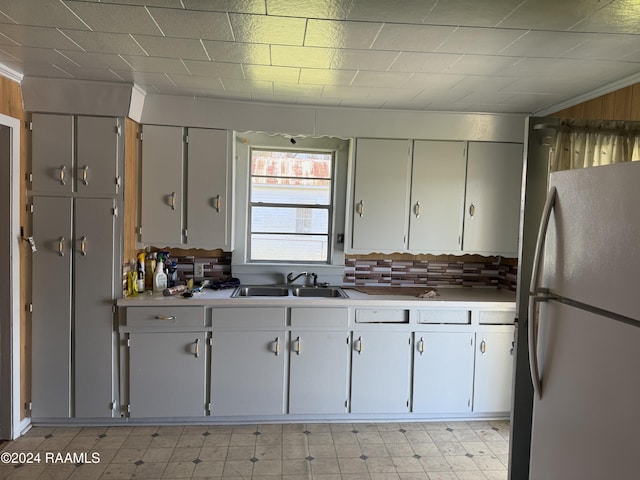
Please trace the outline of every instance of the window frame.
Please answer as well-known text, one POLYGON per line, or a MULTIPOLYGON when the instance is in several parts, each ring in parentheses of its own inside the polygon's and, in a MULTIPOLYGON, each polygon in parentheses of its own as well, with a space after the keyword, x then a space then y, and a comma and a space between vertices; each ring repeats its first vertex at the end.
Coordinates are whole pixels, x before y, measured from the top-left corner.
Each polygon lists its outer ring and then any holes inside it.
POLYGON ((335 151, 330 149, 312 148, 299 148, 265 147, 254 145, 249 148, 248 161, 249 159, 248 172, 247 210, 246 259, 247 263, 254 264, 313 265, 331 265, 333 258, 332 240, 333 236, 336 202, 337 160, 335 151), (254 151, 271 152, 292 152, 306 154, 323 154, 331 157, 331 176, 327 178, 319 178, 319 180, 329 180, 330 185, 329 200, 328 205, 318 204, 254 202, 252 198, 253 188, 252 180, 254 177, 267 178, 302 179, 314 179, 312 177, 268 176, 261 175, 255 176, 251 173, 254 151), (254 207, 294 208, 304 208, 327 211, 327 232, 322 234, 291 232, 254 232, 252 228, 253 212, 254 207), (254 234, 322 237, 326 239, 326 257, 322 260, 315 260, 303 259, 299 260, 285 259, 280 260, 268 259, 252 259, 252 238, 254 234))

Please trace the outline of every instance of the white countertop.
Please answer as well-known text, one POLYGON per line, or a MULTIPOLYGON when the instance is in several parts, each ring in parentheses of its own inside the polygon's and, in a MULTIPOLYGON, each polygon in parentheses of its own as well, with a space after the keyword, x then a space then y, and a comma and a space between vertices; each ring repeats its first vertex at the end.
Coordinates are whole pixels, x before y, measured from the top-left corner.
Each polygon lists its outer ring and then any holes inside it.
POLYGON ((190 298, 179 296, 168 297, 161 294, 153 294, 146 292, 134 297, 130 297, 116 300, 116 304, 121 307, 146 306, 211 306, 215 307, 244 306, 281 306, 285 307, 300 306, 337 307, 337 306, 352 307, 356 306, 395 307, 413 308, 417 307, 426 308, 460 307, 471 308, 515 308, 516 297, 514 292, 488 287, 439 287, 435 290, 440 294, 436 297, 422 299, 413 295, 376 295, 366 294, 347 287, 342 287, 346 292, 349 298, 327 298, 273 297, 229 298, 235 289, 217 290, 206 289, 190 298))

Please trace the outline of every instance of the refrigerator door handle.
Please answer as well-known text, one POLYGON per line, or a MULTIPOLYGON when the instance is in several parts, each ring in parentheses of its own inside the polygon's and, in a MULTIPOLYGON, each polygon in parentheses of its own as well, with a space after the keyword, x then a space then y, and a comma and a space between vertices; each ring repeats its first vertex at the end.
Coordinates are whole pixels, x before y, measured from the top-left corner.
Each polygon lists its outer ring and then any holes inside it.
POLYGON ((528 330, 528 344, 530 372, 535 394, 541 399, 541 381, 538 366, 537 347, 538 333, 537 302, 549 299, 544 295, 538 295, 543 291, 538 285, 538 275, 542 261, 544 245, 551 214, 555 204, 556 196, 556 188, 552 186, 549 190, 543 211, 536 244, 530 288, 528 330))

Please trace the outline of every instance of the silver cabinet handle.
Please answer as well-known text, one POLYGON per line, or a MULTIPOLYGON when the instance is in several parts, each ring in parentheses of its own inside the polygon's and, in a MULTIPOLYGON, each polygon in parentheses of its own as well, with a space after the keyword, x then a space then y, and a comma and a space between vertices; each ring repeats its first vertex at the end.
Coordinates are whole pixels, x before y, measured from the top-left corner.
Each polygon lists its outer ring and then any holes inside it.
POLYGON ((221 207, 221 195, 216 195, 218 196, 214 197, 214 207, 217 213, 220 213, 221 207))
POLYGON ((88 185, 88 171, 89 167, 86 165, 82 167, 82 168, 81 180, 84 186, 88 185))
POLYGON ((60 183, 63 187, 66 183, 65 179, 66 173, 66 167, 65 165, 61 165, 60 167, 59 180, 60 183))
POLYGON ((155 319, 166 321, 171 321, 176 319, 176 316, 155 316, 155 319))
POLYGON ((88 237, 84 236, 82 238, 81 236, 80 247, 80 251, 82 256, 86 256, 86 242, 87 238, 88 237))
POLYGON ((421 213, 421 205, 418 201, 414 207, 414 213, 416 218, 420 218, 419 217, 421 213))
POLYGON ((172 210, 175 210, 176 198, 176 192, 172 192, 170 196, 170 201, 169 203, 172 210))
POLYGON ((472 203, 471 202, 469 209, 469 213, 470 217, 474 218, 476 208, 474 204, 472 203))
POLYGON ((483 339, 480 344, 480 351, 483 355, 484 354, 486 353, 486 341, 483 339))
POLYGON ((276 337, 275 341, 274 350, 275 355, 278 356, 280 353, 280 341, 279 337, 276 337))
POLYGON ((298 336, 295 342, 296 342, 295 347, 295 351, 297 355, 300 355, 301 351, 301 340, 299 336, 298 336))
POLYGON ((363 348, 363 344, 362 337, 360 336, 357 341, 355 346, 358 353, 359 354, 362 352, 363 348))
POLYGON ((65 241, 64 237, 60 237, 58 241, 58 248, 57 248, 59 256, 63 257, 64 255, 64 241, 65 241))
POLYGON ((362 200, 358 203, 357 208, 357 212, 361 218, 364 214, 364 201, 362 200))
POLYGON ((199 356, 199 350, 200 338, 196 339, 194 343, 195 347, 194 350, 194 354, 195 358, 198 358, 199 356))
POLYGON ((417 344, 417 349, 421 356, 423 354, 425 350, 425 344, 423 339, 422 336, 417 344))
POLYGON ((539 291, 538 282, 538 277, 543 255, 543 249, 551 214, 555 204, 556 196, 556 191, 555 187, 551 187, 544 206, 536 244, 530 288, 528 310, 528 343, 530 372, 535 393, 540 399, 542 394, 541 387, 541 381, 539 373, 537 351, 538 333, 537 302, 541 300, 537 295, 539 291))

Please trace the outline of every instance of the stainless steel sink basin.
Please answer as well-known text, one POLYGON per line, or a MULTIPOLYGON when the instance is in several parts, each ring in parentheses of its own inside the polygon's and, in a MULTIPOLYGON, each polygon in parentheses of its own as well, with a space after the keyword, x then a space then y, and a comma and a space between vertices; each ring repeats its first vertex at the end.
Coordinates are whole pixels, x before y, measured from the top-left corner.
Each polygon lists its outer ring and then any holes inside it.
POLYGON ((274 297, 289 296, 289 289, 285 287, 265 286, 248 286, 246 287, 238 287, 231 296, 234 297, 244 297, 267 296, 276 296, 274 297))
POLYGON ((311 297, 334 298, 347 298, 346 294, 341 288, 337 287, 300 287, 292 290, 293 295, 299 297, 311 297))

